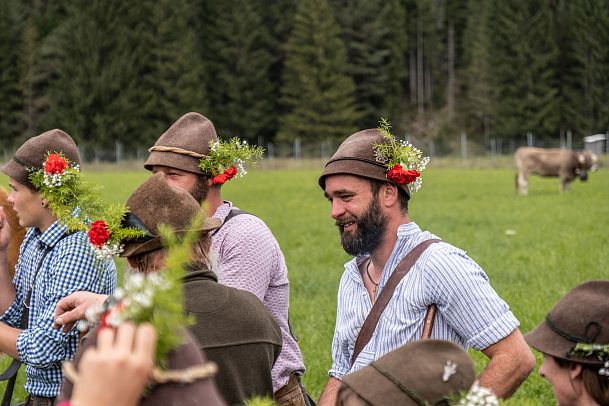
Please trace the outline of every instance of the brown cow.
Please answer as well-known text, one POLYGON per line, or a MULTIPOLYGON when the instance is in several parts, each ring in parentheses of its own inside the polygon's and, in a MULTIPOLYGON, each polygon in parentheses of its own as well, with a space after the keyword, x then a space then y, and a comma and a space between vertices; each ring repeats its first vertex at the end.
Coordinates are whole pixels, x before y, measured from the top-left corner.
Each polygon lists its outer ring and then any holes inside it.
POLYGON ((588 171, 596 170, 596 163, 597 159, 596 155, 588 151, 575 151, 568 149, 547 149, 531 147, 521 147, 516 150, 515 154, 516 164, 518 172, 517 179, 517 189, 520 194, 525 195, 528 193, 528 178, 530 174, 536 174, 546 177, 560 177, 560 191, 565 192, 570 182, 571 182, 578 176, 582 181, 587 181, 588 171))
POLYGON ((8 249, 8 262, 10 277, 14 276, 15 268, 19 255, 20 246, 24 238, 25 233, 25 229, 19 225, 18 219, 14 210, 13 209, 11 204, 7 202, 8 194, 4 188, 0 187, 0 206, 3 208, 9 224, 11 232, 11 237, 8 249))

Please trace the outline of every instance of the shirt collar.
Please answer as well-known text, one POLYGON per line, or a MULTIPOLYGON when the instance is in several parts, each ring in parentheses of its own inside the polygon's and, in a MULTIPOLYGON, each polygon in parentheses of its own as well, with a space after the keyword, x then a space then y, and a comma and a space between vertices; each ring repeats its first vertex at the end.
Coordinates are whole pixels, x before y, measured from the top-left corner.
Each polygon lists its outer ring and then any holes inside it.
POLYGON ((212 217, 213 218, 217 218, 221 220, 224 222, 226 217, 227 217, 233 208, 233 206, 232 202, 228 201, 224 201, 223 204, 218 207, 214 213, 212 217))
POLYGON ((45 232, 41 233, 37 228, 36 231, 39 237, 39 241, 52 248, 56 245, 67 231, 68 230, 67 226, 60 223, 57 219, 45 232))
MULTIPOLYGON (((412 221, 411 222, 403 224, 398 227, 397 233, 397 237, 398 241, 407 239, 411 238, 416 235, 422 231, 418 225, 412 221)), ((361 280, 359 273, 359 267, 361 263, 365 261, 369 258, 368 254, 364 255, 353 258, 345 264, 345 268, 348 273, 352 277, 357 280, 361 280)), ((398 244, 396 244, 393 251, 389 258, 387 263, 391 262, 395 255, 395 251, 398 244)), ((383 272, 384 277, 385 272, 383 272)))

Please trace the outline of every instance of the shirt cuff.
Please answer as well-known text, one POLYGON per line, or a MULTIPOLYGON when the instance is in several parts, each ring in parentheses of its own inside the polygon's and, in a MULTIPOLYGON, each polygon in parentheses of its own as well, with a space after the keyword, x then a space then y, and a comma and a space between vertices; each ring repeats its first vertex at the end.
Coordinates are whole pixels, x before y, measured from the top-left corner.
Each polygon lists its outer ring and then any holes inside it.
POLYGON ((343 376, 347 374, 349 372, 348 370, 343 372, 343 371, 333 367, 333 368, 329 370, 328 375, 342 381, 343 376))
POLYGON ((467 345, 479 351, 483 350, 494 344, 507 336, 521 325, 511 311, 508 311, 489 325, 483 330, 467 341, 467 345))
POLYGON ((30 330, 26 329, 21 331, 17 338, 16 344, 17 352, 19 356, 20 360, 23 364, 30 364, 27 355, 26 348, 30 335, 30 330))
POLYGON ((19 327, 20 321, 20 317, 17 317, 18 313, 17 310, 21 305, 18 306, 18 302, 16 299, 0 317, 0 321, 10 326, 15 328, 19 327))

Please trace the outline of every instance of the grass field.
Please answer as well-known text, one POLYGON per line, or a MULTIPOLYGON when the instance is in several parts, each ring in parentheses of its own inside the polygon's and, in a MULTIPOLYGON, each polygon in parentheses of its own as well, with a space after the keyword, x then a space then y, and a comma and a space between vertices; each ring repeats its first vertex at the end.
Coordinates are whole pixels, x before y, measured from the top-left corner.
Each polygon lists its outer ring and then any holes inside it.
MULTIPOLYGON (((410 207, 410 217, 420 225, 468 252, 486 271, 494 288, 510 305, 525 332, 532 329, 560 297, 577 284, 589 279, 609 279, 609 170, 601 170, 591 175, 588 183, 575 182, 568 194, 558 194, 558 179, 532 178, 529 197, 518 197, 514 191, 514 171, 510 169, 488 169, 435 167, 425 172, 423 189, 413 197, 410 207)), ((330 348, 334 325, 337 286, 347 257, 340 246, 338 234, 329 215, 330 207, 316 183, 320 169, 254 170, 245 178, 227 183, 223 196, 265 220, 279 241, 287 261, 291 284, 291 318, 299 338, 307 368, 304 383, 316 399, 321 393, 331 361, 330 348)), ((96 172, 89 175, 91 180, 104 185, 108 199, 124 202, 132 190, 149 175, 143 171, 135 172, 96 172)), ((544 405, 555 404, 550 386, 534 372, 507 405, 544 405)), ((478 370, 482 369, 485 363, 484 355, 472 351, 478 370)))

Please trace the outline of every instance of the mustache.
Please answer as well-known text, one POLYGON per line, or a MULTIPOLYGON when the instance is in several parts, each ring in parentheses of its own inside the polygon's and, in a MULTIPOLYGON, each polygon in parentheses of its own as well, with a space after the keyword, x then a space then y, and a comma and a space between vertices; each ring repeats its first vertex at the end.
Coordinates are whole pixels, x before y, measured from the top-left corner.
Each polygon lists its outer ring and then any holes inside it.
POLYGON ((340 218, 335 221, 335 225, 338 227, 343 227, 347 224, 350 223, 355 223, 357 222, 357 218, 353 217, 348 217, 350 218, 340 218))

